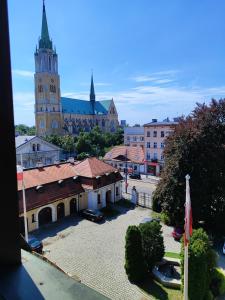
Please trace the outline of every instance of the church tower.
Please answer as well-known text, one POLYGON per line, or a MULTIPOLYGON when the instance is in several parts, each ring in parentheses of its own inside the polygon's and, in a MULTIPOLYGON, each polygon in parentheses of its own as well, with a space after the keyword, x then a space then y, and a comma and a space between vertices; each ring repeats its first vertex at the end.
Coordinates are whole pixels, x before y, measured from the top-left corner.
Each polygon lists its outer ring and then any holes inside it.
POLYGON ((44 136, 54 134, 58 135, 62 134, 62 112, 61 105, 60 82, 60 78, 58 74, 58 57, 55 49, 53 49, 52 40, 50 40, 48 29, 46 13, 45 7, 45 3, 43 1, 42 27, 41 32, 41 37, 39 40, 38 47, 36 47, 35 58, 35 77, 34 75, 35 83, 35 112, 36 134, 39 136, 44 136))

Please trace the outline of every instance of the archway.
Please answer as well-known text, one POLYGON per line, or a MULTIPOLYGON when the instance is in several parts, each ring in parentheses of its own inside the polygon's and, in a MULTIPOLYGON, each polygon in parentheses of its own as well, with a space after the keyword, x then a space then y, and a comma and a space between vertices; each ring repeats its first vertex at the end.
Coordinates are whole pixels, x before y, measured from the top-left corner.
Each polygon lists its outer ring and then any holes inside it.
POLYGON ((50 207, 46 207, 44 208, 39 212, 38 217, 39 226, 41 226, 49 223, 52 222, 52 209, 50 207))
POLYGON ((72 215, 76 213, 77 211, 77 202, 76 198, 72 198, 70 201, 70 215, 72 215))
POLYGON ((57 220, 64 218, 65 214, 65 210, 64 203, 59 203, 57 206, 57 220))

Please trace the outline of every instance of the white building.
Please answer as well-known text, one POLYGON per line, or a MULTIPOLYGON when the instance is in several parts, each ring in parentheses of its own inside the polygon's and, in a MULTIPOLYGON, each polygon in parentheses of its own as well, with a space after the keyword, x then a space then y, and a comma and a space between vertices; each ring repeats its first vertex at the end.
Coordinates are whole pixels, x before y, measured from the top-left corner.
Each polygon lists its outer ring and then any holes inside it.
POLYGON ((144 127, 142 126, 136 126, 134 127, 125 127, 124 130, 124 145, 129 146, 135 146, 133 147, 139 146, 144 147, 144 127))
POLYGON ((40 163, 44 165, 49 165, 54 163, 55 162, 60 160, 60 154, 61 148, 58 147, 46 141, 39 137, 35 136, 17 136, 15 139, 17 164, 21 164, 21 156, 23 161, 23 163, 22 164, 24 168, 31 168, 36 167, 38 163, 40 163))

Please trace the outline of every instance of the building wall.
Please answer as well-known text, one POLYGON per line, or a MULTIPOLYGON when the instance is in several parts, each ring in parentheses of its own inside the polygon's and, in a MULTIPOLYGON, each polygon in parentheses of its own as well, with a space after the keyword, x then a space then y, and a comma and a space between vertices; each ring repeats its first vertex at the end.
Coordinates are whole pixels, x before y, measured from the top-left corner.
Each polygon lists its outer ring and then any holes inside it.
POLYGON ((144 127, 125 127, 124 130, 124 145, 133 146, 139 146, 144 147, 144 127))
MULTIPOLYGON (((123 172, 126 167, 126 162, 122 161, 110 160, 103 160, 107 163, 118 169, 118 170, 123 172)), ((143 173, 144 164, 140 164, 131 162, 127 162, 127 165, 128 169, 132 169, 134 172, 135 173, 143 173)))

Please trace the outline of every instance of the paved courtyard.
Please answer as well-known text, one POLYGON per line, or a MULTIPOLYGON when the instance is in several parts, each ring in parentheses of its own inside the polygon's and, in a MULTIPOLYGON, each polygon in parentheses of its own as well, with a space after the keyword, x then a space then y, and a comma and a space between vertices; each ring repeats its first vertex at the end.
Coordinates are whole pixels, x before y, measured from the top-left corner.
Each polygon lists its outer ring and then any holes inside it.
MULTIPOLYGON (((100 292, 111 299, 127 299, 132 300, 149 299, 139 288, 128 281, 124 268, 124 257, 125 235, 128 225, 135 224, 139 224, 142 218, 150 215, 150 210, 138 207, 132 210, 126 210, 114 219, 108 220, 101 224, 97 224, 78 217, 68 218, 59 223, 55 223, 46 228, 39 231, 35 235, 42 239, 44 244, 44 248, 50 251, 45 254, 48 259, 55 263, 66 272, 73 276, 78 276, 82 282, 100 292)), ((163 226, 166 246, 166 251, 174 251, 179 252, 180 244, 172 240, 171 233, 172 229, 163 226)))

